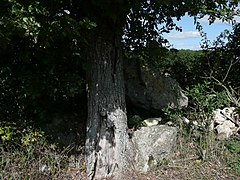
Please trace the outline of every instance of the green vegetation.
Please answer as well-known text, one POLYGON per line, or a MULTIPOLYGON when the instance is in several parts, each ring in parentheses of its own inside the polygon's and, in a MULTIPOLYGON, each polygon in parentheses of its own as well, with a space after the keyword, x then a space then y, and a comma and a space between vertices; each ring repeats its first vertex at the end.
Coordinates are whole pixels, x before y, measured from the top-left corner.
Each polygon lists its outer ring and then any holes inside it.
POLYGON ((227 141, 226 140, 225 144, 227 151, 227 159, 228 165, 234 170, 236 174, 240 175, 240 156, 239 158, 240 154, 240 144, 239 140, 235 139, 231 139, 227 141))
POLYGON ((231 101, 227 94, 227 90, 223 89, 220 91, 215 91, 214 86, 209 82, 204 81, 204 84, 197 84, 191 88, 188 88, 186 92, 190 100, 189 108, 180 110, 164 109, 165 115, 172 121, 179 125, 180 131, 178 141, 179 143, 176 149, 176 156, 174 156, 172 162, 167 165, 162 165, 161 168, 165 168, 173 166, 178 166, 179 163, 184 163, 184 167, 189 170, 182 171, 180 175, 183 175, 184 179, 192 178, 199 179, 199 177, 213 180, 215 175, 227 178, 237 178, 240 174, 239 168, 240 150, 239 131, 236 135, 225 141, 221 141, 217 140, 215 132, 209 129, 211 127, 212 117, 212 113, 214 109, 226 107, 230 107, 231 101), (212 167, 214 171, 207 171, 208 166, 212 167), (190 120, 189 122, 184 121, 184 117, 190 120), (194 172, 194 175, 190 172, 194 172), (211 166, 214 164, 214 167, 211 166))
MULTIPOLYGON (((163 45, 168 42, 161 37, 161 33, 175 29, 180 30, 174 23, 172 18, 175 17, 179 20, 186 12, 192 16, 209 14, 210 23, 217 17, 224 17, 227 21, 234 15, 229 9, 218 6, 213 2, 204 2, 200 1, 196 4, 189 1, 185 3, 170 1, 163 3, 149 4, 150 1, 128 1, 128 6, 122 6, 121 1, 116 1, 119 6, 101 1, 33 1, 1 0, 0 5, 0 130, 0 179, 76 179, 84 178, 86 174, 86 163, 84 159, 83 148, 86 137, 86 125, 88 109, 86 84, 91 82, 88 76, 92 65, 89 61, 92 54, 106 55, 105 52, 99 52, 91 46, 95 43, 99 35, 105 34, 105 40, 101 45, 112 40, 111 38, 119 35, 124 28, 124 41, 120 44, 114 43, 113 50, 105 50, 118 57, 117 49, 123 45, 124 58, 131 60, 136 60, 157 70, 162 74, 176 79, 189 97, 189 107, 180 110, 166 109, 156 114, 174 122, 180 127, 179 139, 174 159, 159 161, 155 170, 146 175, 167 179, 171 170, 173 175, 182 179, 186 178, 193 179, 201 178, 210 179, 217 175, 235 179, 240 173, 240 143, 238 137, 233 137, 226 142, 216 140, 214 133, 208 131, 213 109, 232 106, 240 107, 239 97, 240 87, 240 62, 240 24, 235 24, 232 32, 225 32, 212 44, 203 41, 203 50, 199 51, 169 49, 163 45), (196 121, 200 128, 194 128, 181 120, 184 116, 191 120, 190 124, 196 121), (143 19, 149 21, 145 25, 141 24, 143 19), (159 24, 166 25, 157 30, 159 24), (212 168, 215 172, 207 171, 212 168), (60 138, 68 137, 64 141, 60 138), (191 155, 198 159, 191 159, 191 155), (128 14, 128 19, 123 15, 128 14)), ((145 125, 141 121, 151 113, 141 111, 129 110, 129 117, 128 128, 138 128, 145 125)), ((116 72, 116 64, 111 62, 114 68, 112 72, 116 72)), ((231 7, 235 7, 236 3, 227 3, 231 7)), ((198 29, 201 30, 200 24, 196 21, 198 29)), ((113 79, 114 74, 110 74, 113 79)))

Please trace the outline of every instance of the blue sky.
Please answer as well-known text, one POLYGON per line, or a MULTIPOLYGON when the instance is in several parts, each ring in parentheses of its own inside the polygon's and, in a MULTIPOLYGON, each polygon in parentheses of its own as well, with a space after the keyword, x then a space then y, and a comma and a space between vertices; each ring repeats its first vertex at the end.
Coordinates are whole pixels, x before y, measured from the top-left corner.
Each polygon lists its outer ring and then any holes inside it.
MULTIPOLYGON (((201 38, 199 33, 196 29, 195 27, 193 18, 186 16, 184 16, 180 21, 176 21, 176 24, 181 27, 182 27, 182 32, 178 32, 173 30, 171 33, 166 34, 163 36, 169 40, 170 44, 172 44, 174 48, 180 49, 184 49, 199 50, 200 48, 201 38)), ((223 32, 225 29, 232 30, 232 26, 230 24, 224 23, 220 20, 216 20, 215 24, 209 25, 207 16, 204 17, 204 18, 200 20, 201 24, 203 27, 204 32, 208 33, 207 34, 208 39, 211 41, 215 40, 217 36, 219 36, 221 32, 223 32)), ((240 17, 238 16, 236 17, 235 18, 236 22, 240 22, 240 17)))

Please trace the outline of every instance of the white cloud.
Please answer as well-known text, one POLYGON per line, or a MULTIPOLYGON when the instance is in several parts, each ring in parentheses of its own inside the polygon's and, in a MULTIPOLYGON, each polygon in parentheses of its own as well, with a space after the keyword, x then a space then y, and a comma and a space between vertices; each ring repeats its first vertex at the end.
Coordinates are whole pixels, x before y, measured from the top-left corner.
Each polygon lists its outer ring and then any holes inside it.
POLYGON ((240 16, 234 16, 234 20, 238 23, 240 23, 240 16))
MULTIPOLYGON (((200 23, 208 24, 209 22, 208 18, 209 20, 209 16, 207 15, 202 18, 200 19, 199 20, 200 23)), ((223 24, 222 20, 218 19, 217 19, 213 22, 216 24, 223 24)), ((225 22, 225 24, 226 24, 226 23, 225 22)))
POLYGON ((172 34, 166 35, 166 38, 170 40, 176 40, 189 39, 198 38, 200 37, 200 33, 196 31, 189 31, 185 32, 179 32, 172 34))
MULTIPOLYGON (((199 21, 200 23, 209 24, 209 19, 208 21, 209 16, 207 15, 205 16, 201 19, 199 19, 199 21)), ((224 21, 224 22, 220 19, 216 19, 214 22, 214 24, 230 24, 228 22, 224 21)), ((234 20, 238 23, 240 22, 240 16, 234 16, 234 20)))
POLYGON ((176 43, 172 45, 174 46, 173 47, 177 48, 178 49, 187 49, 196 50, 200 50, 201 49, 200 44, 186 43, 176 43))

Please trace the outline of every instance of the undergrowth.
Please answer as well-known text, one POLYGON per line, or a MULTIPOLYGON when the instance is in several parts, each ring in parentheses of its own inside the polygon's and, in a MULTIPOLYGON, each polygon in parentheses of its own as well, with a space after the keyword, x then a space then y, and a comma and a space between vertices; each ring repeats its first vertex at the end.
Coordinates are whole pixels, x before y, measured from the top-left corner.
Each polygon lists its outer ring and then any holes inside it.
POLYGON ((73 152, 74 146, 68 146, 63 148, 59 148, 58 144, 53 144, 48 142, 44 133, 40 131, 30 127, 24 129, 20 128, 14 124, 10 124, 2 121, 0 128, 0 139, 1 137, 0 146, 0 179, 6 180, 13 179, 13 180, 18 179, 70 179, 78 177, 80 178, 85 171, 84 158, 82 154, 75 155, 73 152))
MULTIPOLYGON (((240 144, 239 137, 233 136, 229 139, 222 141, 217 139, 216 132, 210 128, 212 120, 212 111, 218 108, 230 107, 231 102, 226 91, 215 92, 209 82, 204 82, 203 84, 199 84, 186 91, 190 101, 189 109, 178 110, 164 109, 165 115, 179 127, 178 144, 176 145, 175 154, 169 164, 162 165, 160 161, 161 166, 157 168, 164 172, 168 169, 173 169, 172 174, 177 173, 179 179, 239 179, 240 173, 240 144)), ((164 179, 168 179, 165 175, 160 177, 164 179)))
MULTIPOLYGON (((164 109, 165 116, 171 121, 178 125, 179 129, 178 139, 174 153, 171 158, 162 160, 158 162, 156 167, 152 167, 152 170, 146 174, 143 174, 132 171, 133 175, 128 175, 133 179, 225 179, 239 179, 240 173, 240 140, 234 137, 223 141, 217 140, 215 131, 210 131, 208 127, 212 117, 211 113, 215 108, 229 106, 230 103, 224 91, 217 93, 212 90, 209 82, 196 86, 188 90, 188 96, 190 99, 190 106, 186 109, 176 110, 168 109, 164 109), (183 118, 189 119, 187 123, 183 118)), ((45 133, 30 126, 20 126, 16 124, 2 121, 0 125, 0 179, 84 179, 86 168, 83 154, 74 154, 73 150, 73 146, 68 146, 60 149, 57 144, 53 144, 47 141, 45 133)), ((129 127, 142 126, 142 118, 139 116, 131 116, 129 123, 129 127)))

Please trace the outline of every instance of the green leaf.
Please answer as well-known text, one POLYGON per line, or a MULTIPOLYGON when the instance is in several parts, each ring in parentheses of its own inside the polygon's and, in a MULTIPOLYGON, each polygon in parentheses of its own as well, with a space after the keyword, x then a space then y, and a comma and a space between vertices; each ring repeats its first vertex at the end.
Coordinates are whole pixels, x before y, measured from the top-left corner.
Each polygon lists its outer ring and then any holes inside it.
POLYGON ((29 5, 28 7, 28 11, 31 13, 32 12, 34 8, 33 9, 32 5, 29 5))

